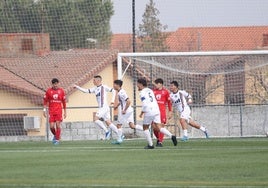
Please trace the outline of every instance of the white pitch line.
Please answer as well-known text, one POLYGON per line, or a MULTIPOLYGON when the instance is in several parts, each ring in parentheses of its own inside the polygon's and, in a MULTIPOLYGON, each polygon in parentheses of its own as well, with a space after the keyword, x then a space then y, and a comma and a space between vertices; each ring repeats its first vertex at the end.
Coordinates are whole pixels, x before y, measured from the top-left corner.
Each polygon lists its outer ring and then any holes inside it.
MULTIPOLYGON (((37 153, 42 152, 40 153, 51 152, 68 152, 72 151, 92 152, 92 151, 97 152, 107 152, 107 150, 115 152, 126 151, 146 151, 142 148, 144 147, 139 148, 135 147, 120 147, 116 148, 110 147, 92 147, 88 146, 82 147, 64 147, 56 146, 60 148, 43 149, 28 148, 26 149, 0 149, 0 153, 37 153)), ((228 150, 250 150, 268 150, 268 147, 259 147, 247 148, 231 147, 203 148, 181 148, 177 146, 177 147, 162 148, 151 150, 154 151, 185 151, 194 150, 198 151, 213 150, 221 150, 224 148, 228 148, 228 150)))

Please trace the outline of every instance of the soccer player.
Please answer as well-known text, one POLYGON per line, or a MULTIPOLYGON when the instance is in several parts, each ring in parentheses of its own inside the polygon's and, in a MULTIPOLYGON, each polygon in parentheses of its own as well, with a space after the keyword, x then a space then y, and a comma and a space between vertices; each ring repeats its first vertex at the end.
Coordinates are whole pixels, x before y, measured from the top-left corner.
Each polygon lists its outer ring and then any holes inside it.
POLYGON ((47 90, 44 96, 43 101, 44 110, 43 113, 44 117, 47 117, 46 109, 48 108, 49 120, 50 125, 50 129, 53 135, 54 135, 53 140, 52 139, 53 144, 58 145, 61 137, 61 126, 60 126, 64 116, 65 119, 66 117, 66 98, 65 93, 63 89, 59 87, 59 81, 57 78, 53 78, 51 82, 52 83, 52 87, 48 89, 47 90), (62 108, 64 111, 63 117, 62 114, 62 108))
POLYGON ((125 121, 126 122, 128 123, 130 128, 138 130, 143 131, 143 127, 140 125, 136 125, 134 124, 133 109, 131 105, 130 106, 131 102, 125 90, 123 88, 122 90, 123 81, 121 80, 115 80, 114 83, 113 87, 118 93, 117 92, 118 101, 119 101, 117 105, 113 107, 115 108, 113 109, 118 109, 118 122, 117 127, 119 132, 121 132, 120 134, 123 135, 122 133, 122 125, 125 121))
POLYGON ((180 139, 183 141, 187 141, 188 139, 187 127, 187 123, 191 126, 204 132, 206 138, 209 138, 207 131, 205 127, 199 125, 199 124, 192 120, 191 115, 190 117, 191 112, 190 108, 187 102, 187 98, 189 103, 193 102, 192 101, 192 99, 191 95, 184 90, 179 90, 178 83, 177 81, 172 81, 170 84, 170 89, 171 93, 170 96, 173 106, 179 111, 180 115, 180 120, 179 120, 183 130, 183 137, 180 139))
MULTIPOLYGON (((164 83, 163 79, 159 78, 154 81, 154 83, 155 87, 153 91, 157 101, 159 107, 160 113, 161 122, 164 126, 167 122, 166 111, 166 106, 168 106, 169 113, 168 114, 168 119, 170 119, 172 114, 172 104, 170 100, 170 95, 168 90, 163 87, 163 83, 164 83)), ((158 131, 156 130, 158 129, 154 129, 154 135, 155 135, 157 139, 157 143, 156 146, 159 147, 163 147, 162 143, 163 143, 164 134, 158 131)))
POLYGON ((162 127, 161 121, 160 118, 160 113, 158 105, 156 99, 152 90, 147 87, 147 82, 145 79, 141 78, 137 80, 137 85, 139 92, 140 90, 140 97, 142 104, 142 108, 141 112, 139 116, 141 119, 143 116, 143 128, 145 136, 148 142, 148 145, 144 148, 147 149, 154 149, 153 143, 149 129, 149 125, 150 127, 151 123, 153 127, 162 133, 163 133, 171 138, 175 147, 177 145, 177 141, 176 136, 172 135, 166 128, 162 127))
POLYGON ((105 131, 105 139, 109 139, 111 133, 107 127, 107 126, 113 131, 117 134, 118 138, 117 140, 120 144, 122 141, 120 133, 118 133, 118 130, 116 126, 111 122, 110 115, 110 108, 107 102, 107 92, 112 92, 113 94, 111 105, 112 104, 114 103, 116 93, 114 89, 102 84, 102 77, 99 75, 95 75, 93 81, 93 85, 94 83, 95 87, 88 89, 83 88, 79 86, 75 85, 73 86, 82 92, 87 93, 92 93, 96 95, 96 99, 98 104, 98 110, 94 117, 94 121, 99 127, 105 131), (106 125, 101 121, 101 120, 105 120, 106 125))

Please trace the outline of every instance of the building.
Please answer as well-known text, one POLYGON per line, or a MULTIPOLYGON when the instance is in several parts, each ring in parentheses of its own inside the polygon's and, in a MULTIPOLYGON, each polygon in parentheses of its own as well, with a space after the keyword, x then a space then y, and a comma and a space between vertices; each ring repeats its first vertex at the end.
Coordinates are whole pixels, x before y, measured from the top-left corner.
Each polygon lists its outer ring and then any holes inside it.
MULTIPOLYGON (((117 51, 111 50, 72 49, 65 51, 49 51, 48 35, 46 34, 22 34, 12 34, 12 38, 10 34, 2 34, 0 37, 2 41, 0 48, 0 98, 1 102, 0 113, 0 136, 9 135, 28 135, 41 136, 46 134, 46 120, 42 115, 42 106, 43 96, 47 88, 51 87, 51 79, 57 77, 60 81, 60 86, 65 89, 68 100, 67 107, 92 106, 96 106, 95 96, 91 95, 86 95, 78 91, 73 89, 73 85, 77 84, 86 88, 93 87, 92 79, 94 75, 98 74, 103 77, 103 82, 112 87, 113 80, 117 78, 116 67, 117 51), (37 130, 29 130, 26 132, 23 128, 23 116, 36 116, 41 118, 41 127, 37 130), (11 133, 5 130, 11 126, 15 129, 11 133), (22 41, 28 41, 30 44, 25 51, 27 45, 22 41), (43 37, 46 45, 40 45, 43 37)), ((84 109, 82 114, 77 109, 70 113, 65 121, 92 121, 93 114, 97 109, 84 109)))

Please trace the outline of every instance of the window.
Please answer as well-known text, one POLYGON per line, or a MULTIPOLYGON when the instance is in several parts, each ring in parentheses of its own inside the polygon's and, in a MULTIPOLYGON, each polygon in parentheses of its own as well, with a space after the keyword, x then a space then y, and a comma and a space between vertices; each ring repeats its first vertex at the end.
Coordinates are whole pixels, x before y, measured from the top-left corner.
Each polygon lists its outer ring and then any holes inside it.
POLYGON ((27 115, 25 114, 0 114, 0 136, 14 136, 25 135, 27 134, 25 130, 24 129, 23 121, 23 117, 27 115))

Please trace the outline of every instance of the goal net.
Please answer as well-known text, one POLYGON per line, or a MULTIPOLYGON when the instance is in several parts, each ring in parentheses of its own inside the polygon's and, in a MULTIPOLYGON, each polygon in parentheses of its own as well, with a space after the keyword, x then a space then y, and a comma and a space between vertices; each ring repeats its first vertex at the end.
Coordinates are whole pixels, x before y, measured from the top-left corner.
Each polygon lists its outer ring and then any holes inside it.
MULTIPOLYGON (((212 136, 243 136, 264 135, 267 129, 268 91, 268 51, 218 51, 214 52, 173 52, 151 53, 118 53, 118 77, 124 81, 127 88, 131 91, 134 105, 137 111, 139 104, 138 92, 136 88, 136 80, 141 77, 146 78, 151 88, 155 79, 160 78, 164 79, 164 86, 168 89, 170 81, 177 81, 179 84, 179 89, 185 90, 192 95, 193 99, 192 110, 192 116, 195 120, 208 128, 212 136)), ((191 129, 192 136, 201 136, 200 131, 191 129)), ((173 125, 178 125, 178 120, 168 122, 173 125)))

